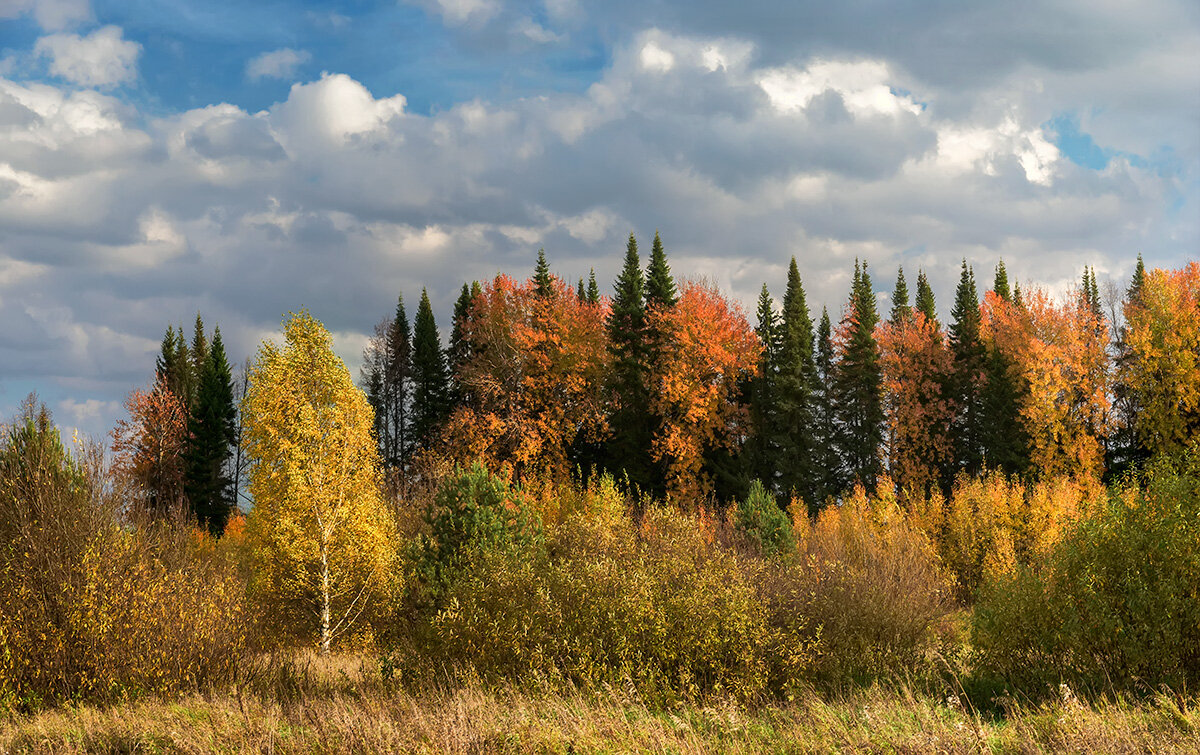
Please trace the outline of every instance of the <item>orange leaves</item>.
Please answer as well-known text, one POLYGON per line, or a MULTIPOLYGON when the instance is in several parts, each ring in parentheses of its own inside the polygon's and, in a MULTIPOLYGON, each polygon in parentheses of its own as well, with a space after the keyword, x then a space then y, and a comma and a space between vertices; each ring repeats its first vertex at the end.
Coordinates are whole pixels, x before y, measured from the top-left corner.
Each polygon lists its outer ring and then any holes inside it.
POLYGON ((187 434, 188 410, 160 375, 150 391, 134 390, 125 401, 125 408, 130 415, 128 420, 119 420, 112 433, 115 472, 126 476, 145 492, 151 507, 160 511, 179 500, 182 495, 184 478, 183 457, 187 434))
POLYGON ((1018 306, 1000 299, 989 292, 985 305, 989 315, 983 321, 984 331, 1009 360, 1026 389, 1022 397, 1021 418, 1031 441, 1031 460, 1042 475, 1098 475, 1102 466, 1101 440, 1107 425, 1109 379, 1106 329, 1098 326, 1096 315, 1082 303, 1074 300, 1056 306, 1041 290, 1033 290, 1026 294, 1024 306, 1018 306))
POLYGON ((946 393, 946 385, 953 368, 953 357, 936 323, 918 311, 900 322, 882 324, 878 330, 888 422, 888 455, 890 472, 900 490, 912 494, 925 492, 938 482, 939 470, 951 459, 950 423, 954 415, 954 403, 946 393))
POLYGON ((669 493, 679 499, 696 499, 708 491, 709 483, 702 469, 704 451, 722 445, 730 446, 746 430, 747 408, 738 401, 739 381, 755 372, 762 347, 738 305, 727 300, 710 284, 684 283, 678 303, 672 308, 650 311, 652 326, 669 335, 671 343, 652 376, 651 403, 656 414, 663 418, 662 429, 652 445, 655 458, 667 461, 669 493))
POLYGON ((1137 423, 1139 436, 1146 447, 1169 453, 1180 451, 1200 434, 1200 262, 1191 262, 1182 269, 1173 271, 1155 270, 1148 273, 1137 297, 1124 308, 1128 329, 1125 341, 1133 357, 1122 364, 1123 380, 1136 390, 1141 408, 1137 423))
POLYGON ((520 469, 537 469, 560 477, 570 472, 569 449, 579 435, 598 439, 605 427, 601 388, 609 360, 603 306, 580 301, 557 279, 553 279, 549 296, 539 296, 532 282, 518 283, 508 276, 497 276, 473 302, 465 329, 474 356, 460 371, 459 381, 475 399, 470 406, 460 408, 450 420, 446 433, 450 454, 461 461, 479 457, 493 462, 510 461, 520 469))

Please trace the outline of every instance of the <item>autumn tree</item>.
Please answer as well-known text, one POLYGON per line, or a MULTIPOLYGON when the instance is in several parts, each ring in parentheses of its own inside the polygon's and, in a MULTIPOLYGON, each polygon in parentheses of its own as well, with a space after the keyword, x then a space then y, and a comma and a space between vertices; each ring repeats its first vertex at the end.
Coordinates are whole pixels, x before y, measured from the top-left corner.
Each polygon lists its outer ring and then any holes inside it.
POLYGON ((1200 437, 1200 263, 1192 261, 1179 270, 1153 270, 1143 275, 1125 308, 1127 326, 1126 341, 1130 356, 1121 364, 1122 382, 1134 390, 1138 411, 1135 425, 1140 446, 1162 454, 1179 454, 1200 437))
POLYGON ((866 264, 856 262, 851 293, 844 315, 837 332, 838 361, 834 373, 834 394, 840 446, 850 478, 872 488, 881 469, 881 446, 884 421, 882 378, 875 332, 878 321, 875 298, 866 264))
POLYGON ((1028 436, 1031 467, 1042 475, 1097 476, 1103 468, 1102 438, 1105 433, 1109 407, 1107 335, 1096 327, 1095 314, 1076 297, 1058 306, 1042 291, 1036 289, 1024 293, 1022 306, 992 308, 989 318, 983 321, 985 339, 991 339, 1011 365, 1021 386, 1020 421, 1028 436))
POLYGON ((113 470, 131 481, 140 493, 148 510, 159 515, 165 514, 173 507, 181 504, 184 498, 186 441, 189 415, 186 407, 170 385, 169 373, 160 370, 150 391, 135 390, 130 393, 124 404, 129 419, 120 419, 112 432, 113 470))
POLYGON ((283 347, 266 340, 260 347, 243 404, 246 450, 251 461, 250 488, 255 504, 247 524, 247 539, 254 561, 254 587, 273 608, 273 615, 290 620, 304 633, 315 637, 321 652, 328 652, 334 640, 350 631, 358 619, 387 592, 394 575, 395 525, 379 493, 379 453, 372 435, 373 417, 370 405, 332 349, 330 332, 304 310, 285 319, 283 347))
MULTIPOLYGON (((907 288, 901 271, 898 275, 889 321, 878 329, 887 421, 887 454, 889 474, 903 495, 921 497, 944 486, 939 474, 948 464, 951 456, 950 423, 953 417, 953 404, 945 394, 952 368, 952 359, 937 321, 928 317, 925 312, 907 307, 907 288)), ((932 309, 932 293, 930 293, 928 309, 932 309)))
POLYGON ((564 477, 571 472, 573 448, 582 437, 597 443, 605 430, 603 392, 608 356, 603 309, 572 297, 559 279, 551 275, 549 297, 539 294, 535 280, 520 284, 504 275, 485 285, 474 301, 464 334, 473 356, 461 370, 459 378, 473 400, 455 411, 446 428, 449 454, 462 463, 481 458, 495 464, 509 462, 520 473, 532 472, 564 477))
POLYGON ((653 440, 652 455, 666 466, 666 486, 669 496, 680 502, 698 502, 711 488, 712 480, 703 468, 706 451, 716 446, 730 444, 747 433, 748 409, 740 400, 740 385, 755 371, 762 347, 738 306, 727 300, 711 285, 685 282, 675 307, 651 309, 652 326, 675 334, 674 346, 656 365, 652 379, 659 389, 649 397, 650 408, 663 422, 653 440))

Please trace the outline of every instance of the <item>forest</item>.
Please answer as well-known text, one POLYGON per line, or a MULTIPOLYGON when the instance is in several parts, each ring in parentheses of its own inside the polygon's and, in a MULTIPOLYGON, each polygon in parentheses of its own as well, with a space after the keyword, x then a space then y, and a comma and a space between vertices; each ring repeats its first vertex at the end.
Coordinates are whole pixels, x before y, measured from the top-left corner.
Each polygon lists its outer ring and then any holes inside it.
POLYGON ((899 269, 882 312, 867 261, 855 261, 850 290, 839 312, 810 310, 795 257, 777 302, 765 283, 752 316, 708 281, 676 278, 657 233, 645 264, 632 233, 610 297, 594 278, 563 281, 540 250, 531 277, 464 283, 444 340, 425 290, 410 322, 404 298, 375 327, 356 377, 334 353, 332 334, 306 309, 291 314, 240 371, 231 364, 218 329, 167 327, 154 373, 126 399, 126 415, 104 441, 62 436, 48 410, 31 395, 0 439, 0 749, 32 751, 834 751, 1193 751, 1200 746, 1200 297, 1200 263, 1136 271, 1126 283, 1101 285, 1090 268, 1065 295, 1010 280, 1003 261, 979 275, 965 260, 945 323, 923 270, 912 287, 899 269))

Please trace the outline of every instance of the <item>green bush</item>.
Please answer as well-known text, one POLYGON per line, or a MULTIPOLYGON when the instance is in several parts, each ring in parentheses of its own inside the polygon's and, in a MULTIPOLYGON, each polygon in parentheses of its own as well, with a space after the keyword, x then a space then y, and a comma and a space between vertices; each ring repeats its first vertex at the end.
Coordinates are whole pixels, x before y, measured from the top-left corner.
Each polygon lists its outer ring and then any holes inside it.
POLYGON ((1068 681, 1097 688, 1152 689, 1163 683, 1180 689, 1200 685, 1200 451, 1195 450, 1183 461, 1160 461, 1122 489, 1111 490, 1106 506, 1082 519, 1042 564, 1023 568, 1010 578, 998 578, 986 586, 974 617, 972 641, 978 653, 980 673, 996 675, 1026 689, 1039 689, 1048 682, 1068 681))
POLYGON ((790 523, 786 515, 778 506, 773 495, 767 492, 760 480, 753 480, 748 496, 739 502, 735 514, 734 523, 738 530, 751 541, 759 552, 766 557, 779 553, 789 552, 794 548, 795 543, 790 523))

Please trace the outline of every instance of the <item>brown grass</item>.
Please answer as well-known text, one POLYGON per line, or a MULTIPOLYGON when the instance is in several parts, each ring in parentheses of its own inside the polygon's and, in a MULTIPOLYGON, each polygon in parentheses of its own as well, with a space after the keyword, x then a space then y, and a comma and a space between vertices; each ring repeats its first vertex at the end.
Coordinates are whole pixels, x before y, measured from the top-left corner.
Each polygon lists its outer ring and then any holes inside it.
POLYGON ((1167 695, 1137 704, 1122 702, 1082 703, 1067 690, 1055 701, 1030 707, 1009 704, 1007 717, 992 719, 967 709, 955 699, 914 694, 910 689, 877 687, 832 698, 809 694, 789 703, 749 709, 721 699, 664 710, 652 710, 619 690, 588 693, 535 691, 465 685, 413 692, 383 682, 371 658, 344 655, 323 659, 305 656, 269 665, 250 683, 221 696, 192 696, 174 700, 150 699, 114 707, 77 707, 0 720, 0 752, 138 752, 229 753, 414 752, 419 753, 538 752, 946 752, 1200 752, 1200 711, 1194 701, 1167 695))

